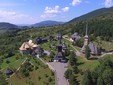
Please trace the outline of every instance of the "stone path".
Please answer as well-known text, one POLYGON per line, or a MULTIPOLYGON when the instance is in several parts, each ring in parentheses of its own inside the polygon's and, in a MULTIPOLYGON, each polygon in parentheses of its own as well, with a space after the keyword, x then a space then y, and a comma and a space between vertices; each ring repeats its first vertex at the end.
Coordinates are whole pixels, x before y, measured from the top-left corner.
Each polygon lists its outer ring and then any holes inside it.
MULTIPOLYGON (((78 56, 81 56, 81 54, 73 45, 69 45, 76 51, 76 55, 78 56)), ((71 42, 73 42, 68 39, 64 37, 63 38, 65 39, 71 42)))
POLYGON ((68 81, 65 79, 64 74, 67 69, 67 65, 68 67, 67 63, 54 62, 50 62, 49 65, 51 65, 51 67, 55 70, 56 78, 56 82, 57 84, 55 85, 69 85, 68 81))
POLYGON ((46 50, 44 50, 44 54, 45 52, 49 57, 50 53, 50 52, 46 50))
POLYGON ((102 55, 101 56, 101 57, 105 57, 104 56, 109 54, 113 54, 113 52, 108 52, 110 53, 106 53, 102 55))
MULTIPOLYGON (((20 66, 24 64, 26 62, 27 58, 22 62, 22 64, 20 66)), ((10 77, 10 78, 16 74, 14 72, 10 77)), ((20 68, 19 66, 18 69, 16 70, 17 72, 20 68)), ((9 78, 6 78, 7 81, 9 78)))

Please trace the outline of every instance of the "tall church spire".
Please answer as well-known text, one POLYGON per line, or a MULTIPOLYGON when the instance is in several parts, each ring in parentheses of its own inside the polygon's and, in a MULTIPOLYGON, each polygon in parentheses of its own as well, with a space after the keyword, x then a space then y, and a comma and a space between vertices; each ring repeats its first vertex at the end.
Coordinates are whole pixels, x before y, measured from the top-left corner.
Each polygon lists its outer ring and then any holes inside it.
POLYGON ((86 29, 85 38, 88 38, 88 22, 86 25, 86 29))
POLYGON ((89 35, 87 34, 88 28, 88 22, 86 25, 86 35, 89 35))
POLYGON ((88 22, 86 25, 86 33, 84 39, 84 46, 87 46, 89 42, 88 29, 88 22))

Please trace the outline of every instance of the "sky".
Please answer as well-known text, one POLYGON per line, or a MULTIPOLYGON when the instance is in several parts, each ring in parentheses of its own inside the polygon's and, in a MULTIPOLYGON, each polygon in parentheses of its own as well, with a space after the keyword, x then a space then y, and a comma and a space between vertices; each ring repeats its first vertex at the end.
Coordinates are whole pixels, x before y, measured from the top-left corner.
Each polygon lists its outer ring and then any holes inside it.
POLYGON ((74 18, 82 15, 97 9, 106 7, 107 8, 111 7, 113 4, 113 0, 0 0, 0 22, 9 22, 15 24, 32 24, 47 20, 52 20, 65 22, 69 21, 74 18))

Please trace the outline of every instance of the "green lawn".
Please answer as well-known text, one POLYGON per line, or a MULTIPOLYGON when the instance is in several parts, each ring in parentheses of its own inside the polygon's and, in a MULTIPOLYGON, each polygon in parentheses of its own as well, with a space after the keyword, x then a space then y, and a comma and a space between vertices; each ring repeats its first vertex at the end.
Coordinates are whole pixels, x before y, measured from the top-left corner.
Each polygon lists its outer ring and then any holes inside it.
POLYGON ((16 68, 16 70, 19 66, 20 68, 20 66, 25 59, 25 58, 17 60, 13 63, 8 65, 11 66, 9 67, 16 68))
POLYGON ((71 44, 73 43, 66 39, 63 40, 70 45, 71 44))
POLYGON ((46 50, 49 50, 50 49, 49 46, 50 45, 52 44, 49 42, 41 44, 41 47, 46 50))
POLYGON ((51 70, 38 59, 33 60, 32 58, 30 61, 34 66, 38 66, 38 68, 36 71, 35 69, 31 72, 29 77, 27 78, 23 78, 20 73, 18 73, 18 77, 16 74, 8 80, 8 81, 12 83, 12 85, 55 85, 55 79, 54 75, 53 75, 51 70), (53 81, 49 81, 49 78, 53 79, 51 80, 53 81), (39 78, 40 76, 40 80, 39 78))
POLYGON ((93 71, 99 64, 99 61, 97 60, 87 60, 86 58, 82 57, 77 57, 78 68, 80 71, 81 72, 76 75, 77 77, 78 82, 79 80, 80 85, 83 85, 81 83, 83 78, 81 77, 83 77, 83 73, 87 70, 93 71), (82 73, 82 74, 81 75, 81 73, 82 73))
POLYGON ((78 62, 77 60, 78 66, 78 68, 84 71, 87 70, 95 70, 93 69, 99 65, 99 61, 97 60, 87 60, 86 58, 82 57, 77 57, 78 62))
POLYGON ((49 51, 52 50, 55 54, 57 49, 55 48, 57 47, 52 47, 50 49, 50 45, 51 47, 53 43, 56 43, 54 44, 58 45, 58 41, 48 41, 48 42, 41 44, 41 47, 45 50, 49 51))
POLYGON ((93 42, 97 45, 101 45, 99 46, 101 47, 107 51, 113 50, 113 41, 111 42, 103 41, 102 40, 100 44, 98 44, 95 42, 93 42))
POLYGON ((0 65, 1 69, 6 69, 7 67, 16 68, 17 69, 25 59, 23 56, 23 58, 19 58, 17 61, 15 56, 12 56, 12 57, 4 59, 3 63, 0 65), (8 59, 9 63, 6 63, 6 62, 8 59))
POLYGON ((48 62, 52 59, 48 56, 43 56, 43 60, 47 62, 48 62))
POLYGON ((74 48, 71 47, 71 49, 73 49, 74 51, 77 51, 75 49, 77 49, 78 51, 81 51, 81 48, 80 47, 74 46, 72 45, 72 42, 68 40, 64 39, 65 43, 67 43, 69 45, 73 46, 74 48), (76 48, 74 49, 74 48, 76 48))

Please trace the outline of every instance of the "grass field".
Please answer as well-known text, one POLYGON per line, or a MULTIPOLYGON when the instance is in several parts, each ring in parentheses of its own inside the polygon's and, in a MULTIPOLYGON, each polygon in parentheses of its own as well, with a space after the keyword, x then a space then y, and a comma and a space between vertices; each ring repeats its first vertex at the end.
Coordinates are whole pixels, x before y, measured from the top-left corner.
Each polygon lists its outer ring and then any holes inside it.
POLYGON ((46 66, 38 59, 35 60, 31 59, 30 61, 33 65, 38 67, 38 69, 36 70, 34 69, 31 73, 30 71, 30 76, 26 78, 22 77, 20 73, 18 71, 18 74, 16 74, 9 79, 8 81, 11 83, 13 84, 11 85, 55 85, 55 78, 52 71, 46 66))
POLYGON ((78 66, 78 68, 82 70, 82 71, 91 70, 91 71, 95 69, 94 68, 98 66, 99 65, 99 61, 97 60, 88 60, 84 57, 77 57, 78 62, 77 60, 78 66))
POLYGON ((55 54, 57 49, 55 47, 51 47, 52 45, 53 44, 58 45, 58 41, 49 41, 40 45, 42 46, 41 47, 46 50, 48 51, 52 50, 55 54))
POLYGON ((71 47, 71 49, 73 49, 74 51, 78 50, 78 51, 81 51, 81 48, 76 46, 74 46, 72 45, 72 42, 70 42, 69 40, 66 39, 64 39, 65 43, 67 43, 68 45, 73 46, 74 48, 76 48, 74 49, 71 47), (75 50, 75 49, 77 49, 75 50))
POLYGON ((82 84, 82 79, 84 78, 82 78, 85 71, 88 70, 92 71, 99 65, 99 61, 97 60, 88 60, 84 57, 77 57, 78 69, 81 71, 76 75, 77 77, 77 81, 79 81, 80 85, 82 85, 81 82, 82 84))
MULTIPOLYGON (((113 40, 112 42, 102 41, 101 40, 100 47, 101 47, 107 51, 109 51, 113 50, 113 40)), ((94 43, 97 45, 98 45, 95 41, 94 43)))
POLYGON ((17 61, 15 56, 12 56, 12 57, 5 59, 4 60, 2 64, 0 65, 1 69, 6 69, 8 67, 17 69, 25 59, 23 56, 23 58, 19 58, 17 61), (7 63, 5 62, 9 61, 9 63, 7 63))
POLYGON ((51 44, 52 43, 49 42, 41 44, 41 47, 46 50, 50 50, 50 47, 49 47, 51 44))

